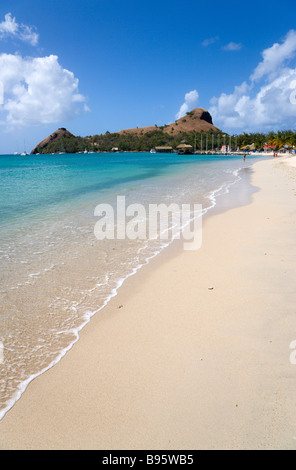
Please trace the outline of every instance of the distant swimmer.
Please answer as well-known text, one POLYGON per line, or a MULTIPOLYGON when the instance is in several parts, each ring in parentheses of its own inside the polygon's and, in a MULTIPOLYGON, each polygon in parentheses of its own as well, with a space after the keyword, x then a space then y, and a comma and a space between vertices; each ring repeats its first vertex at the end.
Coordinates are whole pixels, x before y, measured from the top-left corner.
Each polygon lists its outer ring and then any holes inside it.
POLYGON ((246 156, 246 155, 244 154, 243 159, 245 162, 246 156))

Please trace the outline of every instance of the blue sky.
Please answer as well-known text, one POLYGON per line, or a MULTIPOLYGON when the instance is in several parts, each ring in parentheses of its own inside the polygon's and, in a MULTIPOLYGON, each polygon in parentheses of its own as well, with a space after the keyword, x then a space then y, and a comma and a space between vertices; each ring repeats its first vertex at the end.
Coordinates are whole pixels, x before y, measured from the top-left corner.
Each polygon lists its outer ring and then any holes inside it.
POLYGON ((2 102, 0 96, 0 153, 31 150, 37 143, 59 127, 65 127, 76 135, 83 136, 111 132, 130 127, 168 124, 190 108, 203 107, 212 113, 215 124, 223 130, 234 134, 245 131, 264 131, 295 127, 296 105, 290 98, 296 85, 296 6, 294 0, 245 2, 227 1, 204 2, 184 0, 180 2, 153 0, 142 2, 131 0, 53 0, 49 2, 28 0, 0 0, 0 80, 3 84, 4 92, 2 102))

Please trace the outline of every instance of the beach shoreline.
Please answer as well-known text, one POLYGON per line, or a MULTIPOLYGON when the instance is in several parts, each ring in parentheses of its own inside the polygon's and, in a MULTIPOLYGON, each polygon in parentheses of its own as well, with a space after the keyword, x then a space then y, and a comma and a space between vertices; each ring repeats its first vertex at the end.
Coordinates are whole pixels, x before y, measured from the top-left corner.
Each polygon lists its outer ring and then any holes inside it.
POLYGON ((294 167, 296 158, 284 157, 255 163, 251 177, 253 188, 248 205, 237 200, 234 208, 223 195, 204 221, 202 248, 195 252, 183 252, 179 242, 170 247, 126 281, 106 307, 81 331, 79 340, 59 363, 33 381, 19 400, 0 422, 0 449, 246 449, 295 449, 296 414, 292 407, 296 368, 289 361, 289 344, 296 338, 294 285, 296 258, 296 251, 294 246, 296 174, 294 167))

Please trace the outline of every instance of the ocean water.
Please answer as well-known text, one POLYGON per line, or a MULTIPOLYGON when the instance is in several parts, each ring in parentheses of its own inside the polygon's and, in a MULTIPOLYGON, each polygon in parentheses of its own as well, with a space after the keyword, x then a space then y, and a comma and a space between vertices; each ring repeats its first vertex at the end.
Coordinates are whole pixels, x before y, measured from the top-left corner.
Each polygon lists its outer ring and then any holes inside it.
POLYGON ((244 163, 241 156, 181 156, 174 154, 127 153, 91 154, 20 156, 5 155, 0 157, 0 340, 0 420, 23 392, 30 381, 58 362, 78 339, 80 329, 114 297, 125 279, 133 274, 172 242, 170 236, 167 240, 155 239, 110 239, 98 240, 93 232, 98 219, 94 212, 97 204, 109 204, 116 209, 117 196, 125 196, 127 205, 140 203, 148 211, 149 204, 186 204, 193 208, 193 204, 202 204, 204 214, 214 207, 219 196, 227 192, 241 180, 241 169, 252 165, 259 157, 248 157, 244 163))

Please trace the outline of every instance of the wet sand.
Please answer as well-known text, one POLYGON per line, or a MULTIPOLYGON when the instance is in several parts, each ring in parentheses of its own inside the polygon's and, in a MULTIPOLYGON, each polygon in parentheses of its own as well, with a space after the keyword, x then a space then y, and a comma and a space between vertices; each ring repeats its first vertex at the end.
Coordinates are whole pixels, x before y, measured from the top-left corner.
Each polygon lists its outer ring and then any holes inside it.
POLYGON ((20 399, 0 423, 0 449, 7 449, 211 449, 296 449, 296 413, 294 402, 296 379, 296 366, 290 363, 290 343, 296 339, 296 293, 295 289, 296 255, 296 170, 291 165, 296 159, 277 158, 255 163, 251 184, 258 189, 252 193, 247 204, 240 203, 236 189, 220 200, 212 215, 204 219, 202 248, 197 251, 183 251, 180 241, 166 250, 124 283, 118 294, 80 333, 80 339, 58 364, 31 383, 20 399), (237 197, 235 208, 229 200, 237 197))

